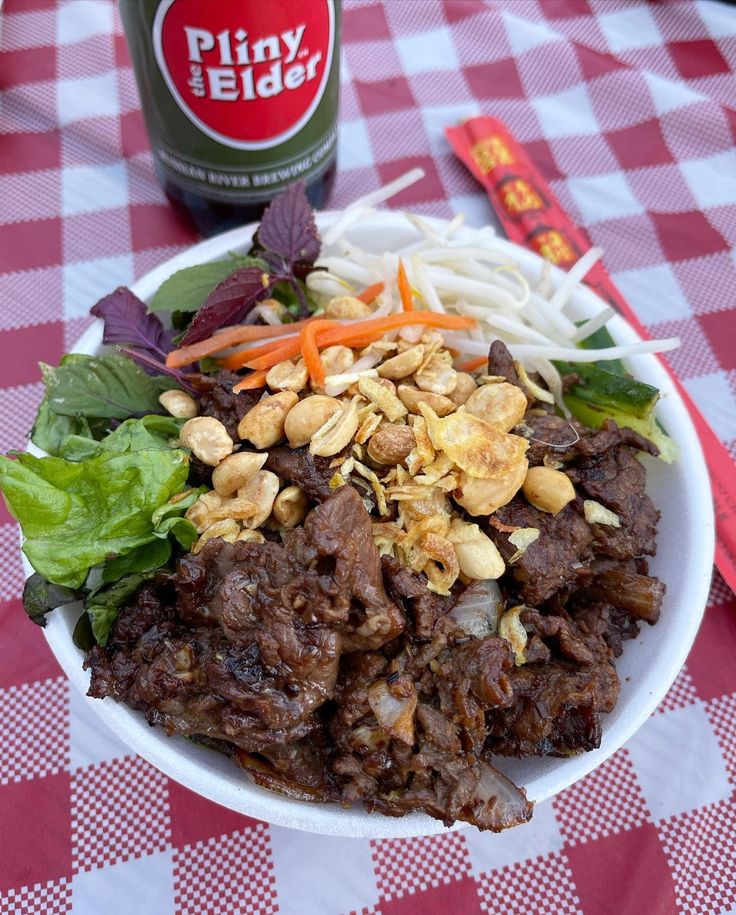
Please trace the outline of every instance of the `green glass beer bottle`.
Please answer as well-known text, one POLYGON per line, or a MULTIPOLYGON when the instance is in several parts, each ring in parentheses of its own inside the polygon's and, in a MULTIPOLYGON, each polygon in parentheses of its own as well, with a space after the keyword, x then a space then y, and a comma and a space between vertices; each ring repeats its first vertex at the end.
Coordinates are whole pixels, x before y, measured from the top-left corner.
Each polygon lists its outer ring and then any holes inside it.
POLYGON ((169 199, 186 210, 201 233, 207 235, 257 219, 269 201, 287 185, 303 177, 312 205, 323 206, 335 176, 339 71, 340 0, 121 0, 120 8, 158 176, 169 199))

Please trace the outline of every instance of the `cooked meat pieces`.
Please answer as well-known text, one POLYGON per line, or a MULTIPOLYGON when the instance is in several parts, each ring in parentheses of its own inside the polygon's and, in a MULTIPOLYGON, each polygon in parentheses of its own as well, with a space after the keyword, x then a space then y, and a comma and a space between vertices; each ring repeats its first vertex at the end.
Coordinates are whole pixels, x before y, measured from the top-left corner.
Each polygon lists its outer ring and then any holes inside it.
POLYGON ((575 446, 585 434, 584 428, 574 419, 569 420, 553 413, 527 413, 524 419, 524 435, 530 443, 526 456, 530 466, 542 465, 546 457, 565 462, 572 459, 576 456, 575 446))
POLYGON ((488 374, 505 378, 507 382, 523 389, 510 352, 504 343, 499 340, 494 340, 490 347, 488 362, 488 374))
POLYGON ((294 449, 287 446, 271 448, 264 468, 275 473, 282 479, 299 486, 312 501, 323 502, 335 493, 328 484, 335 474, 335 468, 330 466, 333 459, 311 455, 306 447, 294 449))
POLYGON ((656 550, 656 526, 659 519, 659 514, 645 491, 646 481, 646 471, 629 444, 618 444, 605 451, 596 453, 580 461, 570 473, 571 477, 587 497, 602 504, 619 516, 620 527, 600 524, 592 525, 595 551, 602 555, 623 559, 643 555, 653 555, 656 550))
MULTIPOLYGON (((614 708, 620 687, 613 661, 644 620, 652 625, 659 616, 665 585, 649 575, 645 556, 654 552, 658 514, 645 492, 646 473, 638 454, 655 450, 636 433, 607 422, 598 432, 536 408, 518 429, 530 440, 529 463, 559 465, 576 487, 577 497, 556 516, 535 508, 520 494, 482 523, 507 561, 517 550, 507 537, 515 528, 536 528, 540 535, 508 568, 500 583, 504 609, 523 603, 519 618, 527 637, 520 665, 510 643, 496 634, 496 609, 479 623, 480 638, 466 634, 452 612, 463 594, 472 608, 483 585, 457 583, 448 597, 429 592, 426 577, 375 550, 367 495, 349 484, 334 492, 332 459, 311 456, 306 448, 273 447, 265 466, 286 482, 299 484, 314 506, 301 527, 280 533, 266 528, 267 543, 208 541, 198 554, 181 558, 175 573, 157 576, 119 616, 108 645, 88 653, 92 696, 111 696, 145 712, 150 723, 227 750, 254 782, 293 798, 355 804, 396 817, 418 809, 449 824, 459 819, 495 831, 529 819, 532 808, 524 793, 493 767, 493 756, 573 755, 599 746, 602 714, 614 708), (619 526, 587 523, 582 502, 591 498, 618 515, 619 526)), ((231 432, 261 392, 232 395, 233 376, 199 377, 202 413, 220 418, 231 432)), ((492 346, 488 371, 520 385, 513 361, 502 343, 492 346)), ((208 481, 211 468, 192 469, 208 481)))
POLYGON ((305 522, 303 532, 296 530, 288 533, 284 539, 284 549, 287 554, 293 550, 310 569, 302 578, 302 582, 292 582, 302 588, 312 575, 329 577, 332 600, 328 611, 324 610, 305 593, 304 621, 331 622, 339 627, 344 652, 379 648, 402 632, 405 625, 404 613, 387 596, 382 578, 380 558, 373 541, 371 520, 356 490, 346 485, 329 499, 310 513, 305 522))
POLYGON ((232 390, 233 386, 242 379, 239 375, 226 371, 220 371, 213 375, 193 374, 186 379, 197 388, 200 415, 211 416, 222 422, 233 440, 238 440, 237 431, 239 422, 246 414, 261 398, 263 389, 245 391, 234 394, 232 390))
MULTIPOLYGON (((535 528, 540 531, 539 537, 526 550, 509 569, 524 602, 536 606, 548 599, 561 589, 574 586, 580 569, 592 558, 593 535, 590 527, 575 504, 570 504, 556 515, 538 510, 519 495, 495 513, 494 519, 512 528, 535 528)), ((488 532, 506 561, 518 551, 508 539, 509 533, 490 526, 488 532)))
POLYGON ((453 598, 438 595, 428 590, 425 576, 414 572, 388 556, 382 557, 383 573, 388 592, 394 602, 404 608, 407 619, 412 627, 414 636, 421 640, 431 639, 438 623, 448 612, 454 604, 453 598))
POLYGON ((589 666, 579 666, 568 661, 553 660, 543 664, 527 664, 510 672, 514 701, 508 708, 500 709, 488 716, 489 734, 486 747, 489 752, 509 756, 567 756, 597 748, 600 744, 601 728, 600 713, 613 709, 618 696, 619 683, 613 663, 604 660, 589 666))
POLYGON ((120 614, 108 652, 98 648, 91 657, 93 695, 113 695, 147 711, 173 731, 229 739, 245 749, 257 749, 290 729, 309 730, 311 714, 333 695, 341 651, 375 648, 402 632, 405 617, 384 590, 378 554, 372 542, 370 519, 355 490, 346 487, 310 514, 303 529, 291 531, 283 544, 243 542, 229 544, 217 539, 208 542, 199 554, 185 556, 171 582, 176 611, 153 605, 150 589, 142 591, 137 604, 120 614))
POLYGON ((363 655, 364 660, 348 659, 339 679, 338 705, 328 724, 336 748, 329 767, 344 800, 361 800, 370 809, 396 816, 419 809, 448 823, 461 819, 494 832, 529 819, 533 810, 524 793, 493 767, 483 747, 487 736, 485 709, 512 702, 507 673, 513 666, 513 655, 507 641, 494 637, 474 641, 464 637, 463 643, 447 645, 443 639, 438 640, 436 656, 400 653, 388 665, 381 655, 363 655), (410 742, 392 735, 385 716, 390 716, 393 706, 389 700, 384 707, 372 700, 377 685, 400 686, 402 679, 415 683, 419 698, 415 712, 416 724, 410 742))
POLYGON ((530 462, 538 464, 548 457, 562 462, 562 469, 575 484, 579 497, 556 516, 540 511, 519 495, 493 515, 488 531, 506 561, 517 551, 502 526, 536 528, 541 534, 515 562, 510 570, 522 600, 537 607, 561 590, 572 590, 587 579, 590 566, 599 556, 625 560, 652 554, 656 551, 656 526, 660 516, 645 491, 647 472, 637 456, 641 452, 656 453, 656 448, 632 430, 620 428, 610 420, 597 432, 551 414, 530 414, 525 419, 526 433, 532 443, 529 450, 530 462), (618 516, 619 526, 586 522, 583 511, 584 498, 598 502, 618 516))

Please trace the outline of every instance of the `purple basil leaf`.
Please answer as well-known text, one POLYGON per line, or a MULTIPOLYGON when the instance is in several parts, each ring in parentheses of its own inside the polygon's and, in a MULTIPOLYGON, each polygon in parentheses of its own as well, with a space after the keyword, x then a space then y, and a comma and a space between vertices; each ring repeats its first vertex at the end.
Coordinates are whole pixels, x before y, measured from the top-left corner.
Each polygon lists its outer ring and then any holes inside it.
POLYGON ((163 362, 141 351, 123 346, 117 346, 118 351, 127 356, 141 366, 148 375, 166 375, 176 379, 179 386, 195 394, 195 390, 186 378, 186 373, 194 371, 194 367, 188 367, 183 370, 173 369, 169 367, 163 362))
POLYGON ((265 251, 278 255, 290 264, 300 261, 314 262, 320 253, 320 237, 315 223, 313 211, 306 197, 304 180, 288 187, 282 194, 275 198, 263 214, 258 232, 258 241, 265 251))
POLYGON ((103 343, 109 345, 123 344, 164 361, 167 353, 172 349, 173 331, 165 329, 157 316, 148 313, 146 304, 141 300, 127 287, 120 287, 112 293, 103 298, 91 308, 91 314, 104 320, 103 343))
POLYGON ((274 284, 284 277, 265 274, 263 270, 257 267, 243 267, 236 270, 216 287, 208 296, 195 316, 182 340, 182 345, 188 345, 206 339, 218 329, 241 321, 256 303, 270 294, 274 284), (264 286, 264 275, 267 281, 264 286))

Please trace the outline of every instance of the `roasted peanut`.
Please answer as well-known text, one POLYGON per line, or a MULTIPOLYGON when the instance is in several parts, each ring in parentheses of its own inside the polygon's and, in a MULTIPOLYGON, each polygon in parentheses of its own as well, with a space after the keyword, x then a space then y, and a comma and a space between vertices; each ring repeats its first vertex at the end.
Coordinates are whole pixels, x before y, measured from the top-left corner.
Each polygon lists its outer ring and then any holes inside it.
POLYGON ((434 353, 414 375, 414 381, 419 389, 439 395, 449 395, 457 385, 457 373, 452 366, 449 354, 434 353))
POLYGON ((278 493, 273 505, 273 517, 282 528, 290 529, 303 521, 308 511, 308 500, 306 494, 299 486, 292 485, 286 487, 278 493))
POLYGON ((279 391, 289 390, 298 393, 306 387, 308 376, 308 371, 302 359, 295 363, 291 360, 285 360, 272 367, 266 375, 266 383, 272 390, 279 391))
POLYGON ((392 465, 399 464, 404 465, 407 457, 416 444, 415 434, 410 426, 387 424, 378 429, 369 441, 367 450, 370 458, 375 462, 382 465, 392 465))
POLYGON ((348 404, 341 405, 341 409, 333 414, 312 436, 309 448, 311 454, 319 456, 332 456, 343 450, 353 440, 359 425, 359 417, 355 399, 348 404))
POLYGON ((271 513, 275 499, 279 489, 280 482, 277 475, 269 471, 261 470, 248 482, 238 490, 238 500, 250 502, 255 508, 254 513, 244 520, 244 526, 249 529, 256 529, 267 520, 271 513))
POLYGON ((164 408, 172 417, 188 419, 198 416, 198 404, 190 395, 183 391, 174 389, 163 392, 159 397, 159 401, 164 408))
POLYGON ((324 314, 325 318, 334 319, 342 319, 365 318, 373 314, 373 310, 370 306, 353 296, 337 296, 329 300, 325 307, 324 314))
POLYGON ((443 417, 453 412, 456 408, 454 403, 446 396, 426 391, 422 391, 417 388, 407 385, 399 385, 397 394, 399 398, 409 411, 416 414, 420 414, 419 403, 425 403, 429 405, 439 417, 443 417))
POLYGON ((320 353, 320 357, 326 376, 342 374, 348 371, 355 362, 354 354, 350 348, 342 345, 336 345, 327 347, 320 353))
POLYGON ((477 386, 476 382, 470 374, 463 372, 457 373, 456 386, 447 396, 458 406, 465 404, 472 393, 476 390, 477 386))
POLYGON ((568 476, 560 471, 541 466, 535 466, 528 470, 522 487, 522 491, 527 501, 540 510, 556 515, 570 502, 575 499, 575 492, 574 487, 568 476))
POLYGON ((323 426, 331 416, 341 409, 342 405, 338 399, 324 395, 315 394, 307 397, 295 404, 287 414, 284 426, 286 436, 292 448, 296 448, 309 443, 314 433, 323 426))
POLYGON ((502 477, 493 479, 473 478, 463 472, 460 487, 453 494, 455 501, 465 509, 471 516, 489 515, 510 501, 522 486, 527 472, 528 462, 525 457, 511 472, 502 477))
POLYGON ((194 455, 204 463, 210 466, 216 466, 233 451, 234 444, 223 423, 213 417, 207 416, 191 418, 185 423, 180 432, 180 440, 183 445, 191 450, 194 455))
POLYGON ((223 497, 215 491, 202 494, 196 501, 185 513, 185 517, 195 525, 198 533, 202 533, 213 520, 211 516, 213 512, 220 508, 223 502, 223 497))
POLYGON ((466 410, 476 416, 484 420, 497 431, 507 433, 516 425, 522 421, 527 409, 527 399, 523 392, 517 386, 505 382, 481 385, 469 396, 465 403, 466 410))
POLYGON ((424 347, 421 345, 412 346, 403 352, 388 359, 378 366, 378 373, 380 377, 389 379, 398 380, 405 378, 413 374, 420 366, 424 358, 424 347))
POLYGON ((495 545, 486 534, 481 531, 477 524, 468 523, 459 519, 453 519, 447 538, 454 546, 457 559, 461 572, 469 578, 476 579, 497 579, 504 573, 505 569, 504 561, 495 545))
POLYGON ((191 551, 195 554, 199 552, 207 541, 216 538, 221 538, 227 542, 231 543, 235 541, 240 531, 240 527, 237 522, 231 519, 225 519, 214 523, 208 526, 201 535, 191 551))
POLYGON ((283 438, 285 421, 290 410, 298 402, 298 395, 292 391, 282 391, 276 394, 265 397, 249 410, 240 422, 238 428, 238 435, 243 440, 249 440, 256 448, 263 449, 273 446, 283 438))
POLYGON ((217 492, 224 496, 230 495, 246 484, 262 467, 268 457, 268 453, 239 452, 228 456, 214 469, 212 476, 212 485, 217 492))

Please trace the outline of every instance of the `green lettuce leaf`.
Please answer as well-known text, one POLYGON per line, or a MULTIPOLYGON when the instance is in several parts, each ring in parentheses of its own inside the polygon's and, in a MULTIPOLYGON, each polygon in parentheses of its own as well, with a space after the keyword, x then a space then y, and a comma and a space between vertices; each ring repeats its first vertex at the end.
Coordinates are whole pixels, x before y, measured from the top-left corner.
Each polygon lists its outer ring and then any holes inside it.
POLYGON ((47 407, 55 414, 75 418, 80 416, 85 417, 126 419, 136 414, 158 412, 160 408, 158 397, 162 391, 175 385, 173 379, 162 376, 149 376, 130 359, 122 355, 90 356, 68 353, 57 368, 42 364, 41 367, 47 390, 47 407))
POLYGON ((88 421, 81 417, 62 416, 53 412, 50 408, 47 397, 44 397, 40 405, 31 433, 31 441, 39 448, 53 456, 59 456, 66 441, 72 436, 79 436, 85 439, 94 439, 88 421))
POLYGON ((259 258, 234 254, 230 254, 228 259, 184 268, 176 272, 159 287, 149 306, 150 312, 170 311, 186 312, 197 311, 214 288, 237 269, 243 267, 256 267, 267 271, 267 264, 259 258))
POLYGON ((150 414, 139 419, 126 420, 116 429, 101 439, 94 433, 86 419, 60 416, 50 413, 60 422, 55 430, 58 434, 53 440, 49 437, 38 440, 34 439, 34 443, 52 455, 76 462, 82 461, 104 452, 121 452, 176 447, 178 443, 178 435, 184 421, 173 417, 150 414), (64 427, 70 430, 64 435, 64 427))
POLYGON ((173 499, 158 508, 153 514, 152 518, 155 536, 162 538, 173 537, 185 551, 191 550, 198 538, 198 533, 193 523, 184 517, 185 512, 195 503, 201 494, 208 491, 206 485, 177 495, 173 499))
POLYGON ((102 580, 104 584, 112 583, 131 573, 151 572, 167 564, 172 555, 172 548, 170 542, 166 539, 160 539, 156 537, 148 541, 144 544, 125 554, 108 561, 102 569, 102 580))
POLYGON ((79 463, 53 457, 38 458, 22 453, 15 461, 0 455, 0 487, 13 514, 20 522, 26 540, 23 549, 34 569, 50 581, 73 588, 83 585, 91 567, 128 552, 150 541, 154 535, 152 517, 155 510, 183 488, 188 474, 188 457, 182 450, 160 449, 122 452, 106 451, 79 463))
POLYGON ((145 581, 153 577, 153 571, 145 574, 135 573, 127 575, 108 587, 103 587, 91 593, 85 602, 85 609, 91 624, 92 632, 97 643, 106 646, 111 628, 118 616, 121 608, 131 601, 145 581))

